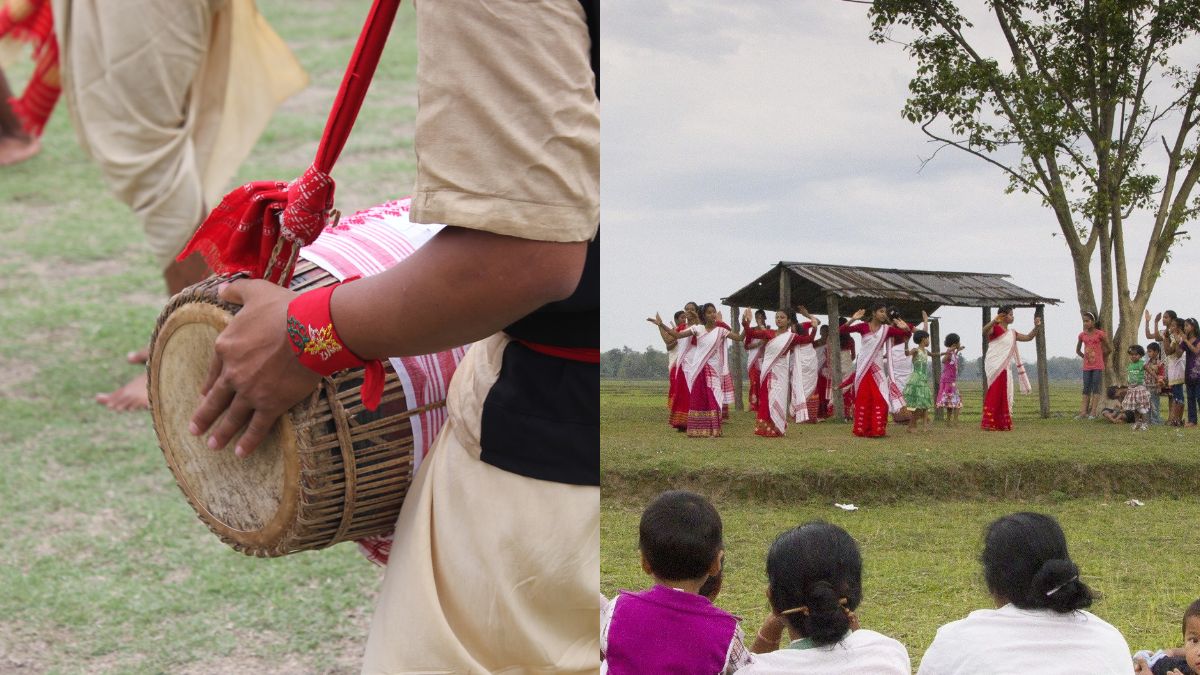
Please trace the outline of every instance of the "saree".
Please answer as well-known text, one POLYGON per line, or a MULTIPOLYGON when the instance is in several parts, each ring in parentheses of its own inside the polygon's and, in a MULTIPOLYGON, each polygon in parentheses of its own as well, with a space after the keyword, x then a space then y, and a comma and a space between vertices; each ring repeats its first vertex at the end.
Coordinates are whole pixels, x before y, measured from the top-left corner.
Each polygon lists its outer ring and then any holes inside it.
POLYGON ((689 402, 687 414, 686 430, 688 437, 720 437, 724 402, 723 376, 727 368, 727 361, 723 346, 730 331, 720 326, 707 330, 702 326, 693 327, 696 343, 689 352, 682 368, 689 394, 689 402))
POLYGON ((1003 431, 1012 429, 1011 411, 1014 397, 1013 392, 1011 366, 1015 363, 1019 383, 1022 393, 1029 393, 1032 388, 1019 354, 1015 330, 995 326, 985 359, 986 393, 984 398, 981 425, 981 429, 1003 431))

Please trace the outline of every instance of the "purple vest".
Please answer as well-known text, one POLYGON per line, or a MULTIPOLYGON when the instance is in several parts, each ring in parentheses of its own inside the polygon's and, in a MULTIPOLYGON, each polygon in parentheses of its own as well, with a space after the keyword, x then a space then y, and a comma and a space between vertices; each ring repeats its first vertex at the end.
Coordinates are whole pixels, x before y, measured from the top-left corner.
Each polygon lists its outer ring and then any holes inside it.
POLYGON ((657 585, 650 589, 640 592, 621 591, 609 628, 606 659, 609 675, 644 674, 714 675, 722 672, 737 624, 733 616, 715 606, 705 597, 657 585))

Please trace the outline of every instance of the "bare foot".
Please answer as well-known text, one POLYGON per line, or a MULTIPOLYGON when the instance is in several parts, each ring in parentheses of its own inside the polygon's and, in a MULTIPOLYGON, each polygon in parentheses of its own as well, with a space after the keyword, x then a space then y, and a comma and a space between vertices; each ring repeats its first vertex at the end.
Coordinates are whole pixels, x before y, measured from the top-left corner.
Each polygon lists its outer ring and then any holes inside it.
POLYGON ((145 348, 127 353, 126 357, 128 363, 138 365, 143 365, 147 363, 149 355, 149 346, 145 347, 145 348))
POLYGON ((0 141, 0 166, 12 165, 30 159, 40 151, 40 141, 35 138, 2 137, 0 141))
POLYGON ((94 400, 114 411, 123 411, 144 410, 149 408, 147 374, 141 373, 124 385, 112 392, 97 394, 94 400))

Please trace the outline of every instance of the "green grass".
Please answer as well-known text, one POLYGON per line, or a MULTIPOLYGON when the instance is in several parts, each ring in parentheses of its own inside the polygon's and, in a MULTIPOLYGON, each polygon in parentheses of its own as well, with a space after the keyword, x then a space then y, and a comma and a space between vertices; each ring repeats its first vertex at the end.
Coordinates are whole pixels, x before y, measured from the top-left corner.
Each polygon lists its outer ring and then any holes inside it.
POLYGON ((646 497, 670 485, 685 485, 710 494, 758 500, 784 500, 822 498, 880 503, 917 497, 1019 499, 1043 495, 1120 497, 1183 496, 1200 493, 1200 430, 1154 427, 1149 432, 1133 433, 1129 427, 1071 419, 1080 406, 1076 386, 1057 383, 1052 390, 1050 419, 1042 419, 1037 412, 1037 396, 1018 397, 1012 433, 985 432, 979 429, 980 385, 964 385, 964 411, 958 429, 934 421, 928 433, 908 434, 903 426, 890 424, 888 438, 867 440, 853 436, 848 423, 790 424, 784 439, 755 437, 753 413, 733 411, 719 439, 690 439, 666 426, 665 383, 606 381, 601 382, 602 478, 605 490, 646 497))
POLYGON ((894 425, 885 439, 856 439, 847 424, 790 425, 785 439, 754 437, 751 413, 734 411, 721 439, 689 439, 666 426, 665 382, 602 381, 601 386, 602 535, 601 590, 610 597, 620 588, 645 588, 650 582, 637 561, 637 526, 644 503, 663 489, 690 489, 711 497, 723 516, 727 549, 726 578, 718 604, 741 617, 750 641, 766 615, 764 558, 776 534, 814 518, 843 525, 861 543, 866 569, 863 625, 904 641, 916 665, 940 625, 990 605, 977 563, 983 526, 1000 515, 1024 509, 1050 513, 1061 521, 1085 581, 1103 595, 1092 610, 1121 629, 1133 649, 1178 646, 1181 612, 1198 594, 1187 565, 1200 551, 1188 525, 1200 507, 1199 430, 1158 427, 1136 435, 1128 427, 1071 420, 1080 403, 1077 384, 1054 383, 1049 420, 1039 417, 1036 396, 1018 398, 1013 433, 984 432, 978 429, 981 394, 978 383, 963 383, 965 405, 961 428, 934 427, 929 433, 911 435, 894 425), (833 503, 854 502, 861 510, 846 513, 833 503), (1130 497, 1144 501, 1143 508, 1124 504, 1130 497))
MULTIPOLYGON (((110 195, 94 165, 80 151, 65 108, 59 107, 43 139, 44 151, 31 162, 0 169, 0 317, 7 333, 0 354, 0 556, 0 672, 125 673, 357 672, 380 573, 349 545, 272 560, 250 559, 222 545, 195 517, 167 470, 146 414, 113 414, 91 401, 96 392, 112 390, 137 372, 123 361, 126 352, 144 345, 165 298, 163 282, 132 213, 110 195)), ((260 9, 291 46, 313 79, 311 87, 283 105, 232 185, 254 179, 291 179, 310 164, 331 103, 369 3, 365 1, 300 3, 260 0, 260 9)), ((414 173, 411 133, 415 112, 415 20, 407 4, 401 11, 361 117, 335 170, 339 208, 347 212, 409 193, 414 173)), ((21 63, 7 72, 14 88, 22 88, 29 66, 21 63)))
MULTIPOLYGON (((743 618, 742 625, 750 643, 766 616, 764 560, 769 545, 780 532, 817 518, 843 526, 859 542, 864 560, 864 600, 858 613, 864 626, 893 637, 906 644, 915 666, 941 624, 961 618, 973 610, 993 606, 985 590, 978 560, 983 527, 996 517, 1020 510, 1046 511, 1058 518, 1068 537, 1072 557, 1080 567, 1083 580, 1104 596, 1090 609, 1120 629, 1133 649, 1182 645, 1179 623, 1185 607, 1199 595, 1187 563, 1199 550, 1187 531, 1198 506, 1194 500, 1159 500, 1138 508, 1099 500, 1070 500, 1050 505, 1024 502, 974 502, 932 501, 863 508, 849 513, 823 503, 797 501, 786 504, 763 504, 734 499, 716 502, 723 519, 727 551, 724 583, 716 604, 743 618)), ((637 527, 641 504, 606 494, 601 510, 601 589, 609 598, 620 588, 639 589, 652 584, 638 564, 637 527)))

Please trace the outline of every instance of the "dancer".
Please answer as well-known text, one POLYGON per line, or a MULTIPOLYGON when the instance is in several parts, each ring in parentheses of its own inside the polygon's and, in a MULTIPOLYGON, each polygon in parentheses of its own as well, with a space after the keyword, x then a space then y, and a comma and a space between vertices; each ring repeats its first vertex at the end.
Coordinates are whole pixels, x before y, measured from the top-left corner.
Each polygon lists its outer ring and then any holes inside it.
POLYGON ((764 347, 769 339, 774 336, 774 331, 766 326, 766 310, 759 309, 754 312, 755 324, 754 330, 756 335, 771 334, 767 338, 751 336, 751 328, 748 321, 743 321, 744 346, 747 353, 749 390, 749 410, 757 413, 759 401, 759 388, 764 347))
POLYGON ((902 393, 893 376, 891 344, 895 338, 907 339, 910 334, 909 326, 900 318, 895 318, 889 324, 887 306, 876 303, 867 310, 861 308, 853 314, 849 323, 840 327, 839 332, 844 335, 855 333, 861 334, 862 344, 853 376, 854 396, 854 435, 862 437, 885 437, 889 412, 904 406, 902 393), (866 322, 859 322, 865 316, 870 316, 866 322))
MULTIPOLYGON (((802 368, 799 375, 801 382, 794 382, 792 350, 801 345, 807 345, 810 352, 813 339, 814 326, 820 321, 806 314, 809 321, 799 325, 794 317, 784 310, 775 312, 777 331, 769 331, 774 334, 767 342, 764 352, 755 434, 766 437, 781 437, 785 434, 788 418, 793 415, 789 407, 789 398, 796 404, 803 405, 804 398, 796 399, 794 394, 801 394, 815 386, 815 371, 802 368)), ((760 339, 765 338, 768 332, 752 329, 760 339)), ((815 356, 804 358, 811 365, 815 365, 815 356)))
MULTIPOLYGON (((856 347, 854 339, 849 335, 840 333, 840 327, 846 325, 848 321, 846 317, 838 317, 839 332, 838 337, 840 347, 838 354, 841 375, 844 380, 854 371, 854 366, 856 359, 856 347)), ((837 386, 843 399, 843 418, 848 421, 853 419, 854 398, 852 386, 837 386)), ((831 391, 838 384, 831 382, 831 391)))
POLYGON ((962 408, 962 401, 957 385, 958 373, 962 358, 961 353, 963 348, 959 336, 955 333, 951 333, 945 338, 944 345, 947 349, 941 356, 943 364, 938 393, 937 408, 945 408, 947 427, 953 427, 957 426, 959 414, 962 408))
MULTIPOLYGON (((53 18, 59 51, 64 98, 82 148, 97 164, 114 196, 128 206, 140 221, 170 296, 206 277, 210 271, 198 254, 178 262, 176 258, 211 208, 217 204, 242 161, 248 156, 278 104, 307 85, 307 76, 286 45, 259 14, 252 0, 207 1, 147 0, 140 2, 99 2, 80 0, 53 0, 53 18)), ((96 394, 95 401, 115 411, 148 408, 145 370, 113 392, 96 394)), ((128 354, 130 363, 144 363, 147 354, 144 350, 128 354)))
POLYGON ((1103 385, 1103 375, 1106 361, 1112 349, 1111 343, 1106 333, 1101 328, 1094 313, 1086 311, 1082 313, 1083 330, 1078 336, 1076 354, 1083 359, 1083 387, 1081 409, 1075 419, 1094 419, 1098 413, 1103 385))
POLYGON ((677 339, 694 336, 695 344, 683 357, 681 367, 685 376, 689 402, 687 415, 686 432, 689 437, 721 437, 724 395, 723 376, 727 362, 725 346, 727 339, 742 340, 742 335, 726 328, 720 313, 712 303, 706 303, 702 309, 704 323, 677 332, 663 324, 660 316, 656 315, 655 322, 669 334, 677 339))
MULTIPOLYGON (((674 396, 675 386, 675 374, 679 352, 678 347, 678 340, 665 333, 660 327, 659 332, 664 344, 668 358, 668 380, 667 409, 671 409, 674 396)), ((677 330, 682 328, 686 315, 686 311, 680 310, 675 313, 673 319, 677 330)), ((654 320, 648 319, 652 324, 654 320)))
POLYGON ((1041 330, 1042 320, 1036 316, 1034 320, 1035 328, 1028 334, 1022 334, 1009 327, 1014 320, 1014 310, 1010 305, 999 308, 997 316, 983 326, 983 334, 989 341, 985 360, 986 386, 981 426, 985 430, 1012 430, 1011 414, 1013 399, 1012 375, 1009 368, 1015 364, 1020 386, 1024 394, 1032 390, 1017 348, 1017 343, 1033 340, 1041 330))
POLYGON ((31 46, 34 63, 33 70, 22 93, 18 98, 11 90, 4 73, 0 69, 0 166, 18 163, 34 156, 40 149, 40 137, 61 93, 58 44, 54 34, 54 20, 50 0, 0 0, 0 53, 12 43, 25 43, 31 46))
POLYGON ((832 407, 830 403, 830 398, 832 390, 831 383, 831 370, 830 363, 831 353, 829 345, 829 325, 821 325, 818 332, 818 337, 813 344, 817 356, 818 372, 816 386, 817 402, 814 420, 820 421, 832 416, 832 407))
MULTIPOLYGON (((667 331, 662 326, 658 326, 663 339, 675 340, 674 361, 669 370, 668 406, 669 410, 668 424, 680 432, 686 431, 690 396, 687 378, 682 365, 687 361, 687 355, 695 347, 695 339, 691 338, 680 340, 667 331)), ((677 333, 700 323, 695 309, 684 309, 682 323, 677 317, 674 329, 677 333)), ((647 321, 658 325, 657 318, 648 318, 647 321)), ((695 307, 695 303, 688 302, 685 307, 695 307)))
POLYGON ((928 409, 933 405, 929 376, 928 364, 931 357, 927 350, 929 345, 929 334, 923 330, 918 330, 913 333, 914 348, 904 353, 911 359, 912 372, 903 390, 903 395, 907 409, 910 414, 907 430, 910 434, 916 429, 918 422, 923 422, 922 429, 928 431, 928 409))

